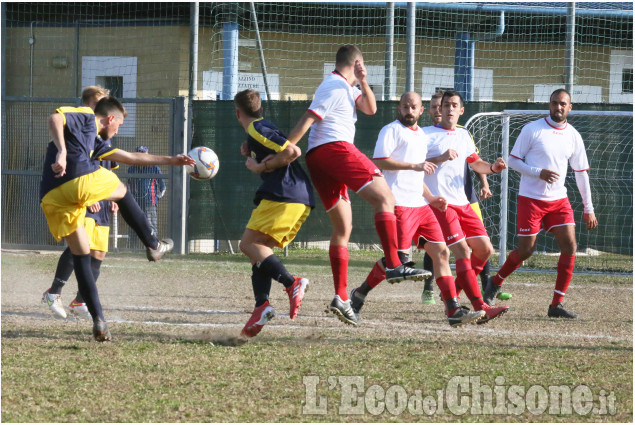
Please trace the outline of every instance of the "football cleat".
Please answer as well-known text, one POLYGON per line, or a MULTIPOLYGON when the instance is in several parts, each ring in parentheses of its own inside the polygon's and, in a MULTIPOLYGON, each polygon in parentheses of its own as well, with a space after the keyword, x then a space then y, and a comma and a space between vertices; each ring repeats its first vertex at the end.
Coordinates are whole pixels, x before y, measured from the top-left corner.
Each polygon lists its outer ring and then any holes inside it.
POLYGON ((112 341, 112 338, 110 332, 106 323, 100 320, 95 320, 93 326, 93 336, 95 340, 99 342, 112 341))
POLYGON ((461 307, 459 307, 452 316, 448 316, 448 321, 451 327, 456 327, 461 326, 466 324, 473 323, 483 318, 486 314, 484 310, 478 311, 471 311, 468 309, 461 307))
POLYGON ((496 286, 492 281, 491 276, 488 280, 485 290, 482 295, 483 300, 486 304, 491 305, 495 305, 495 300, 497 295, 500 290, 500 286, 496 286))
POLYGON ((398 283, 404 280, 409 280, 420 281, 432 275, 430 271, 422 269, 415 269, 408 266, 404 264, 402 264, 391 270, 386 269, 386 279, 390 284, 398 283))
POLYGON ((485 324, 491 320, 499 317, 506 313, 510 308, 506 306, 497 306, 485 305, 482 310, 487 314, 478 320, 477 323, 479 325, 485 324))
POLYGON ((255 308, 250 318, 242 330, 240 335, 250 338, 256 336, 262 329, 265 324, 275 316, 275 309, 270 305, 268 300, 263 304, 255 308))
POLYGON ((56 315, 61 318, 65 319, 67 316, 67 314, 63 307, 60 294, 50 294, 48 288, 43 294, 42 299, 42 303, 46 303, 51 311, 56 315))
POLYGON ((298 311, 302 303, 303 298, 306 291, 308 290, 309 280, 305 278, 299 277, 294 277, 295 279, 294 283, 289 287, 284 289, 287 293, 289 297, 290 303, 290 312, 289 314, 291 320, 297 317, 298 311))
POLYGON ((335 295, 328 309, 328 311, 333 313, 337 316, 339 320, 346 324, 357 326, 359 321, 358 317, 353 310, 351 306, 351 300, 343 301, 341 299, 338 295, 335 295))
POLYGON ((427 290, 423 290, 422 294, 421 295, 421 300, 422 304, 427 305, 435 305, 436 303, 434 296, 433 291, 427 290))
POLYGON ((76 317, 80 319, 93 319, 89 312, 86 303, 77 302, 75 298, 70 304, 69 307, 70 312, 76 317))
POLYGON ((559 303, 555 306, 549 306, 548 311, 548 317, 555 318, 564 318, 573 319, 578 317, 578 315, 565 309, 564 308, 561 303, 559 303))
POLYGON ((159 241, 157 248, 153 249, 149 247, 146 247, 146 251, 147 259, 152 262, 155 262, 161 259, 164 254, 171 252, 174 246, 173 239, 166 238, 159 241))

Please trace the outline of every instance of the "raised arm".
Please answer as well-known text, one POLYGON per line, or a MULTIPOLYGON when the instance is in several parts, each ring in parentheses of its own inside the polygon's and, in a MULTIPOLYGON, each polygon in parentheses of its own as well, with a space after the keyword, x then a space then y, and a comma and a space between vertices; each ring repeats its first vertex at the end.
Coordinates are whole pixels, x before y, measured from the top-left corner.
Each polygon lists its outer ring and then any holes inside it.
POLYGON ((476 172, 480 174, 490 174, 499 173, 508 167, 507 166, 504 160, 500 157, 492 164, 491 164, 481 159, 480 158, 468 164, 476 172))
POLYGON ((362 94, 361 98, 356 103, 356 108, 367 115, 374 115, 377 110, 376 100, 373 92, 367 81, 367 72, 362 60, 358 60, 355 62, 354 73, 359 83, 362 94))
POLYGON ((313 124, 319 120, 319 119, 315 114, 310 111, 306 111, 304 115, 300 119, 296 125, 291 131, 289 135, 288 139, 291 144, 297 144, 304 135, 313 124))
POLYGON ((379 159, 374 159, 372 160, 377 167, 383 170, 412 170, 420 172, 423 171, 427 174, 432 174, 437 167, 436 165, 427 161, 420 163, 412 163, 401 161, 396 160, 392 158, 383 158, 379 159))
POLYGON ((132 153, 122 150, 116 150, 111 153, 105 155, 101 158, 106 158, 118 162, 142 166, 161 165, 181 166, 186 165, 194 165, 196 161, 185 154, 179 154, 175 156, 163 156, 137 152, 132 153))

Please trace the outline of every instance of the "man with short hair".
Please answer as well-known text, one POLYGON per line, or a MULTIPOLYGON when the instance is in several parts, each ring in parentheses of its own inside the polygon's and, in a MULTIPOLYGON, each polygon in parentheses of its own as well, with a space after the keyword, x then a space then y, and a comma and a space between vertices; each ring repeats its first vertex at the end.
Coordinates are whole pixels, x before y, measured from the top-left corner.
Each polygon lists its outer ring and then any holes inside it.
POLYGON ((116 135, 127 114, 122 104, 113 97, 107 96, 97 102, 94 112, 90 107, 62 107, 49 117, 49 128, 53 141, 48 145, 40 188, 41 205, 51 232, 57 241, 65 239, 73 256, 73 263, 79 289, 93 320, 93 337, 98 341, 110 341, 111 337, 104 318, 91 265, 90 244, 84 227, 86 207, 102 200, 116 201, 127 223, 135 228, 144 242, 149 260, 156 261, 174 245, 171 240, 160 241, 152 235, 147 219, 126 188, 112 171, 100 167, 97 161, 106 159, 124 163, 180 165, 193 164, 194 160, 183 154, 171 157, 127 153, 111 147, 106 141, 116 135))
MULTIPOLYGON (((436 282, 440 289, 446 306, 446 314, 450 325, 454 327, 479 320, 485 315, 484 311, 473 312, 460 308, 456 295, 455 283, 449 264, 449 252, 444 240, 442 231, 432 210, 437 209, 444 211, 447 207, 447 202, 442 196, 432 196, 424 182, 424 173, 432 174, 437 167, 433 164, 426 162, 428 139, 417 123, 424 110, 420 94, 413 92, 409 92, 402 95, 397 109, 398 119, 383 127, 379 134, 372 160, 382 171, 396 199, 395 213, 397 221, 398 247, 402 261, 407 261, 413 239, 418 248, 423 248, 431 256, 434 266, 436 282)), ((382 258, 375 265, 363 284, 351 292, 352 307, 358 318, 367 295, 386 277, 382 258)))
POLYGON ((341 46, 336 55, 335 70, 325 78, 317 89, 313 100, 307 112, 303 115, 290 134, 289 141, 295 145, 311 127, 306 161, 313 183, 332 223, 333 231, 330 240, 329 255, 334 281, 335 295, 328 309, 346 324, 356 325, 357 321, 351 306, 347 291, 348 263, 348 244, 352 228, 352 213, 348 191, 349 187, 373 206, 375 213, 375 224, 386 259, 386 278, 392 284, 406 279, 420 280, 431 274, 423 270, 417 270, 402 264, 398 254, 396 220, 394 209, 395 200, 380 170, 354 146, 355 126, 358 110, 368 115, 375 115, 377 108, 375 98, 367 79, 367 74, 361 51, 354 45, 341 46))
POLYGON ((531 256, 536 246, 537 235, 542 229, 553 234, 561 252, 557 267, 557 274, 553 298, 548 310, 548 317, 575 319, 578 315, 565 309, 562 303, 573 274, 577 245, 575 235, 575 219, 567 194, 565 181, 568 165, 574 170, 577 186, 583 200, 584 210, 583 218, 588 230, 596 229, 598 223, 594 213, 588 174, 589 165, 584 144, 580 134, 567 121, 568 114, 572 110, 571 95, 564 89, 557 89, 551 94, 549 106, 550 115, 525 125, 516 141, 509 158, 509 166, 521 174, 518 196, 517 214, 518 246, 516 250, 512 251, 499 271, 488 283, 484 296, 486 300, 492 300, 506 278, 531 256))
POLYGON ((457 126, 459 118, 464 112, 463 100, 460 94, 454 91, 446 91, 441 100, 442 121, 438 124, 423 129, 430 139, 427 161, 435 163, 438 167, 436 172, 425 176, 425 183, 433 194, 447 199, 448 207, 445 212, 432 209, 442 229, 446 244, 453 253, 456 261, 456 288, 464 290, 475 311, 485 310, 486 315, 476 323, 481 324, 500 316, 509 309, 505 306, 490 306, 483 301, 476 278, 493 252, 493 248, 483 223, 471 207, 464 190, 465 172, 465 161, 475 171, 482 174, 500 173, 506 166, 505 161, 499 157, 492 165, 480 158, 469 132, 463 128, 457 126))
MULTIPOLYGON (((472 208, 481 220, 483 221, 481 210, 479 204, 479 199, 486 199, 492 196, 487 178, 484 174, 477 173, 471 170, 469 164, 465 161, 465 177, 464 190, 472 208), (472 182, 472 172, 476 173, 480 181, 481 187, 479 195, 477 195, 472 182)), ((433 125, 440 124, 442 119, 441 106, 441 102, 444 92, 442 89, 432 95, 429 105, 428 113, 431 119, 433 125)), ((432 289, 432 285, 433 277, 425 278, 424 287, 421 297, 422 303, 426 305, 432 305, 436 304, 432 289)), ((489 276, 490 270, 490 260, 488 259, 479 275, 481 282, 483 291, 485 291, 489 276)), ((433 272, 433 263, 431 258, 427 252, 424 256, 423 265, 424 269, 433 272)), ((511 298, 511 294, 507 293, 499 292, 496 297, 501 300, 507 300, 511 298)), ((457 127, 464 128, 464 127, 457 124, 457 127)))
POLYGON ((289 142, 284 134, 272 123, 263 119, 260 94, 252 89, 247 89, 236 94, 234 98, 237 119, 247 134, 247 141, 241 145, 241 154, 246 157, 245 166, 251 171, 260 175, 262 182, 256 193, 254 202, 257 206, 252 212, 251 217, 240 240, 240 249, 249 258, 252 265, 252 285, 256 303, 253 313, 241 332, 242 335, 249 338, 257 335, 268 321, 275 316, 275 311, 268 301, 273 278, 284 285, 290 304, 289 319, 294 319, 297 315, 309 283, 308 279, 291 275, 273 251, 273 247, 284 248, 293 240, 315 205, 312 187, 308 176, 296 160, 301 154, 300 148, 289 142))

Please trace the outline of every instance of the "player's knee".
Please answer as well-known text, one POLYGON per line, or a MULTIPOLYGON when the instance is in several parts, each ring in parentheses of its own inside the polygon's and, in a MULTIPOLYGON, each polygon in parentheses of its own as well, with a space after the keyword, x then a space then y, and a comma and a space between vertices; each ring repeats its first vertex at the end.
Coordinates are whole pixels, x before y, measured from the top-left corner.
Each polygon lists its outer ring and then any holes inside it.
POLYGON ((450 252, 447 246, 445 247, 439 251, 438 256, 439 260, 444 263, 448 263, 449 261, 450 256, 450 252))

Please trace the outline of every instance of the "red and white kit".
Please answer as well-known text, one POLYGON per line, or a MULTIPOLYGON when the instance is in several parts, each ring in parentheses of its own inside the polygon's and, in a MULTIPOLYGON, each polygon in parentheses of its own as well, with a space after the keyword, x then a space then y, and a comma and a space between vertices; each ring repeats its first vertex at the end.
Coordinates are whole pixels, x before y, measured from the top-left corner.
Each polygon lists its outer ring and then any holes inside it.
MULTIPOLYGON (((398 250, 409 250, 413 239, 421 236, 428 242, 443 243, 443 235, 432 210, 423 196, 424 172, 411 170, 384 170, 383 174, 396 200, 395 214, 397 218, 398 250)), ((404 125, 397 120, 382 128, 377 141, 373 157, 375 159, 385 159, 390 158, 401 162, 418 163, 424 162, 427 156, 427 150, 428 138, 420 127, 412 128, 404 125)))
POLYGON ((423 128, 423 130, 430 140, 428 147, 428 159, 443 155, 449 149, 455 150, 458 154, 457 158, 437 164, 438 168, 435 173, 425 176, 425 183, 433 194, 437 196, 442 196, 448 201, 448 208, 445 213, 433 209, 445 236, 445 243, 450 246, 466 238, 481 237, 489 237, 482 222, 471 207, 465 193, 464 185, 465 179, 465 162, 471 163, 479 159, 475 145, 471 136, 467 130, 461 127, 451 130, 437 125, 423 128))
MULTIPOLYGON (((568 200, 565 181, 568 165, 576 172, 583 172, 589 169, 589 165, 584 144, 580 135, 569 123, 559 124, 552 121, 548 116, 528 124, 523 128, 510 154, 510 167, 522 173, 519 188, 517 226, 519 235, 536 235, 542 226, 547 232, 557 226, 574 225, 574 215, 568 200), (553 184, 539 178, 541 169, 547 169, 558 173, 560 177, 553 184)), ((593 212, 590 195, 582 194, 586 213, 593 212)))

